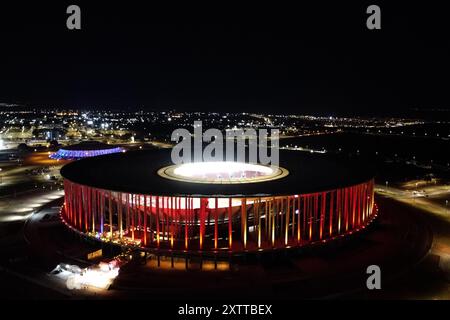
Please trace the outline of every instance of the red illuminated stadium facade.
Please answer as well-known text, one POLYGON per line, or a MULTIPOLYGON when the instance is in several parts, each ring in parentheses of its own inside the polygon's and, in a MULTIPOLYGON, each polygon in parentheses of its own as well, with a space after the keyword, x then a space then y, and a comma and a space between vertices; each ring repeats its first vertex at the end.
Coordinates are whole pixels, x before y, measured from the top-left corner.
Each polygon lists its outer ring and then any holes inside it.
MULTIPOLYGON (((141 166, 142 171, 148 169, 149 173, 133 178, 133 174, 137 173, 146 156, 130 153, 83 160, 71 164, 62 170, 64 178, 65 202, 61 216, 69 227, 88 236, 125 246, 133 246, 152 251, 185 253, 189 252, 236 253, 298 247, 342 237, 365 228, 373 219, 376 214, 374 207, 374 181, 370 174, 361 174, 333 188, 325 188, 330 182, 325 178, 313 185, 307 183, 317 177, 321 177, 320 173, 299 173, 295 165, 283 168, 281 176, 258 182, 244 181, 240 183, 229 183, 206 181, 186 182, 161 176, 161 166, 158 161, 148 160, 149 166, 141 166), (109 172, 120 172, 123 168, 126 172, 117 176, 119 180, 126 176, 127 181, 115 183, 113 177, 94 179, 88 183, 93 174, 105 175, 109 172), (102 163, 113 163, 106 169, 102 163), (136 179, 136 188, 129 183, 136 179), (131 169, 124 167, 125 162, 131 169)), ((331 182, 335 184, 347 171, 334 175, 331 182)), ((290 163, 302 162, 306 164, 317 162, 309 160, 296 160, 294 156, 290 163)))

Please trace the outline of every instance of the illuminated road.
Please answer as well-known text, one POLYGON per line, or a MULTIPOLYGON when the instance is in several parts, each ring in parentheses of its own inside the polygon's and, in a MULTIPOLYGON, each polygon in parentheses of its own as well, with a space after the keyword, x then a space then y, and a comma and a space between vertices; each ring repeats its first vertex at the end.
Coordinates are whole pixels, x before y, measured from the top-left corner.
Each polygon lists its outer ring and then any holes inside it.
POLYGON ((40 189, 24 193, 16 197, 5 197, 0 200, 0 222, 9 222, 25 220, 29 218, 33 212, 33 211, 55 199, 59 198, 63 196, 63 191, 56 190, 41 190, 40 189))
POLYGON ((450 200, 450 187, 448 186, 437 185, 429 187, 419 188, 425 192, 419 194, 415 194, 410 190, 405 190, 388 186, 386 189, 386 186, 376 185, 375 191, 379 194, 402 202, 430 213, 446 222, 450 222, 450 212, 445 204, 445 200, 438 203, 437 199, 441 199, 447 196, 450 200))
MULTIPOLYGON (((59 274, 53 274, 49 272, 58 264, 74 264, 84 266, 90 263, 77 259, 77 257, 86 257, 86 248, 76 240, 75 245, 70 245, 66 237, 59 237, 61 229, 67 236, 65 228, 61 225, 57 215, 61 204, 62 192, 45 193, 41 192, 39 196, 35 195, 24 201, 24 205, 38 205, 26 221, 23 228, 18 229, 13 235, 0 237, 0 280, 5 289, 13 296, 19 297, 25 297, 29 299, 70 298, 78 299, 85 298, 107 297, 109 293, 107 290, 89 286, 83 286, 76 290, 70 290, 67 284, 68 279, 59 274), (40 264, 29 263, 37 256, 40 264), (13 250, 9 250, 7 243, 14 244, 13 250), (15 257, 12 259, 4 259, 5 256, 15 257), (15 238, 14 242, 9 238, 15 238)), ((9 221, 16 218, 11 215, 8 215, 9 221)), ((27 216, 21 216, 21 220, 27 216)), ((8 224, 0 224, 4 226, 8 224)))
POLYGON ((59 173, 61 166, 66 162, 62 161, 56 161, 48 158, 49 152, 35 152, 28 155, 21 161, 4 161, 0 162, 0 198, 1 202, 0 206, 5 206, 5 202, 8 198, 13 199, 21 195, 30 194, 39 190, 57 190, 60 186, 60 175, 59 173))
POLYGON ((25 157, 24 162, 10 161, 4 161, 0 163, 1 170, 0 197, 0 222, 10 222, 26 220, 30 216, 33 211, 52 200, 62 196, 63 192, 59 191, 60 187, 56 179, 59 175, 60 168, 63 163, 48 158, 48 152, 35 152, 25 157), (54 180, 49 179, 54 176, 54 180))
MULTIPOLYGON (((414 208, 418 209, 423 213, 433 232, 433 242, 428 257, 428 261, 435 261, 434 265, 438 270, 433 270, 433 265, 421 273, 439 274, 443 273, 443 279, 438 279, 435 284, 428 282, 428 286, 435 288, 427 293, 420 290, 416 293, 411 292, 412 298, 429 299, 450 299, 450 212, 444 200, 450 198, 450 186, 434 185, 420 188, 420 191, 425 191, 419 196, 415 195, 411 190, 405 190, 389 186, 388 188, 378 185, 375 190, 379 195, 393 199, 414 208)), ((422 290, 426 291, 426 287, 422 290)))

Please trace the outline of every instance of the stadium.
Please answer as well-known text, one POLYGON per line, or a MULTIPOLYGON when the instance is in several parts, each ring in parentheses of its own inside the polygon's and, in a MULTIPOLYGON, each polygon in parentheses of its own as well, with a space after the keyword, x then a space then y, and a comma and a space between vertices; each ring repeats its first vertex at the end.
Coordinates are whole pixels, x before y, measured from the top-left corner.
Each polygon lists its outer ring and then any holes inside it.
POLYGON ((354 160, 341 160, 322 155, 291 151, 280 151, 280 166, 270 166, 233 162, 190 163, 178 165, 171 164, 170 151, 146 150, 107 155, 85 159, 67 164, 60 170, 64 180, 65 202, 61 212, 62 219, 69 228, 88 237, 123 246, 161 254, 202 254, 227 255, 301 247, 345 237, 365 228, 375 217, 373 170, 367 164, 354 160))
POLYGON ((61 148, 56 152, 51 154, 49 157, 56 160, 58 159, 65 160, 76 160, 84 158, 121 152, 125 149, 115 146, 95 141, 87 141, 61 148))

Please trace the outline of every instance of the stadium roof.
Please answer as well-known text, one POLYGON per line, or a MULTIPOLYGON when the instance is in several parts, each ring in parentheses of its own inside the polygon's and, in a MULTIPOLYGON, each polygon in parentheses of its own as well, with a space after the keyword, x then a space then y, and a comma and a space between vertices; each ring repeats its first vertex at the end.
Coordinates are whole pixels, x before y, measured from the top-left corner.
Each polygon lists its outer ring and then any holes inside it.
POLYGON ((156 173, 163 167, 171 165, 170 150, 154 150, 132 151, 83 159, 66 165, 60 170, 63 177, 73 182, 98 188, 108 190, 141 194, 168 196, 199 196, 220 197, 261 196, 292 195, 319 192, 358 184, 370 180, 375 175, 373 166, 362 161, 354 160, 345 160, 321 154, 314 154, 296 151, 280 151, 280 166, 287 169, 290 173, 285 177, 280 179, 255 183, 229 184, 211 184, 177 181, 165 178, 156 173))

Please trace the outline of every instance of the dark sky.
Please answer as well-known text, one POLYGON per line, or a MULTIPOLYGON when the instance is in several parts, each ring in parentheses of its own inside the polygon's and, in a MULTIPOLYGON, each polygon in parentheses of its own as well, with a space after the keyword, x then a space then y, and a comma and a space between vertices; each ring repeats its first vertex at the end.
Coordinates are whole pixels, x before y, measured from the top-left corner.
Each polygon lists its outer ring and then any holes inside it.
POLYGON ((113 108, 132 107, 161 110, 169 108, 206 111, 263 111, 270 112, 332 114, 408 113, 413 107, 430 108, 450 108, 449 89, 450 59, 448 18, 443 7, 425 1, 420 6, 405 2, 390 5, 378 2, 382 10, 382 30, 371 31, 366 28, 366 3, 352 4, 342 1, 314 1, 315 5, 281 3, 273 1, 268 4, 257 2, 243 7, 242 2, 212 1, 215 5, 164 2, 164 6, 144 3, 157 3, 153 1, 123 1, 119 4, 92 2, 35 1, 33 5, 22 3, 6 6, 0 3, 0 102, 15 102, 36 105, 52 105, 74 107, 105 106, 113 108), (66 6, 77 3, 82 9, 82 31, 66 30, 66 6))

